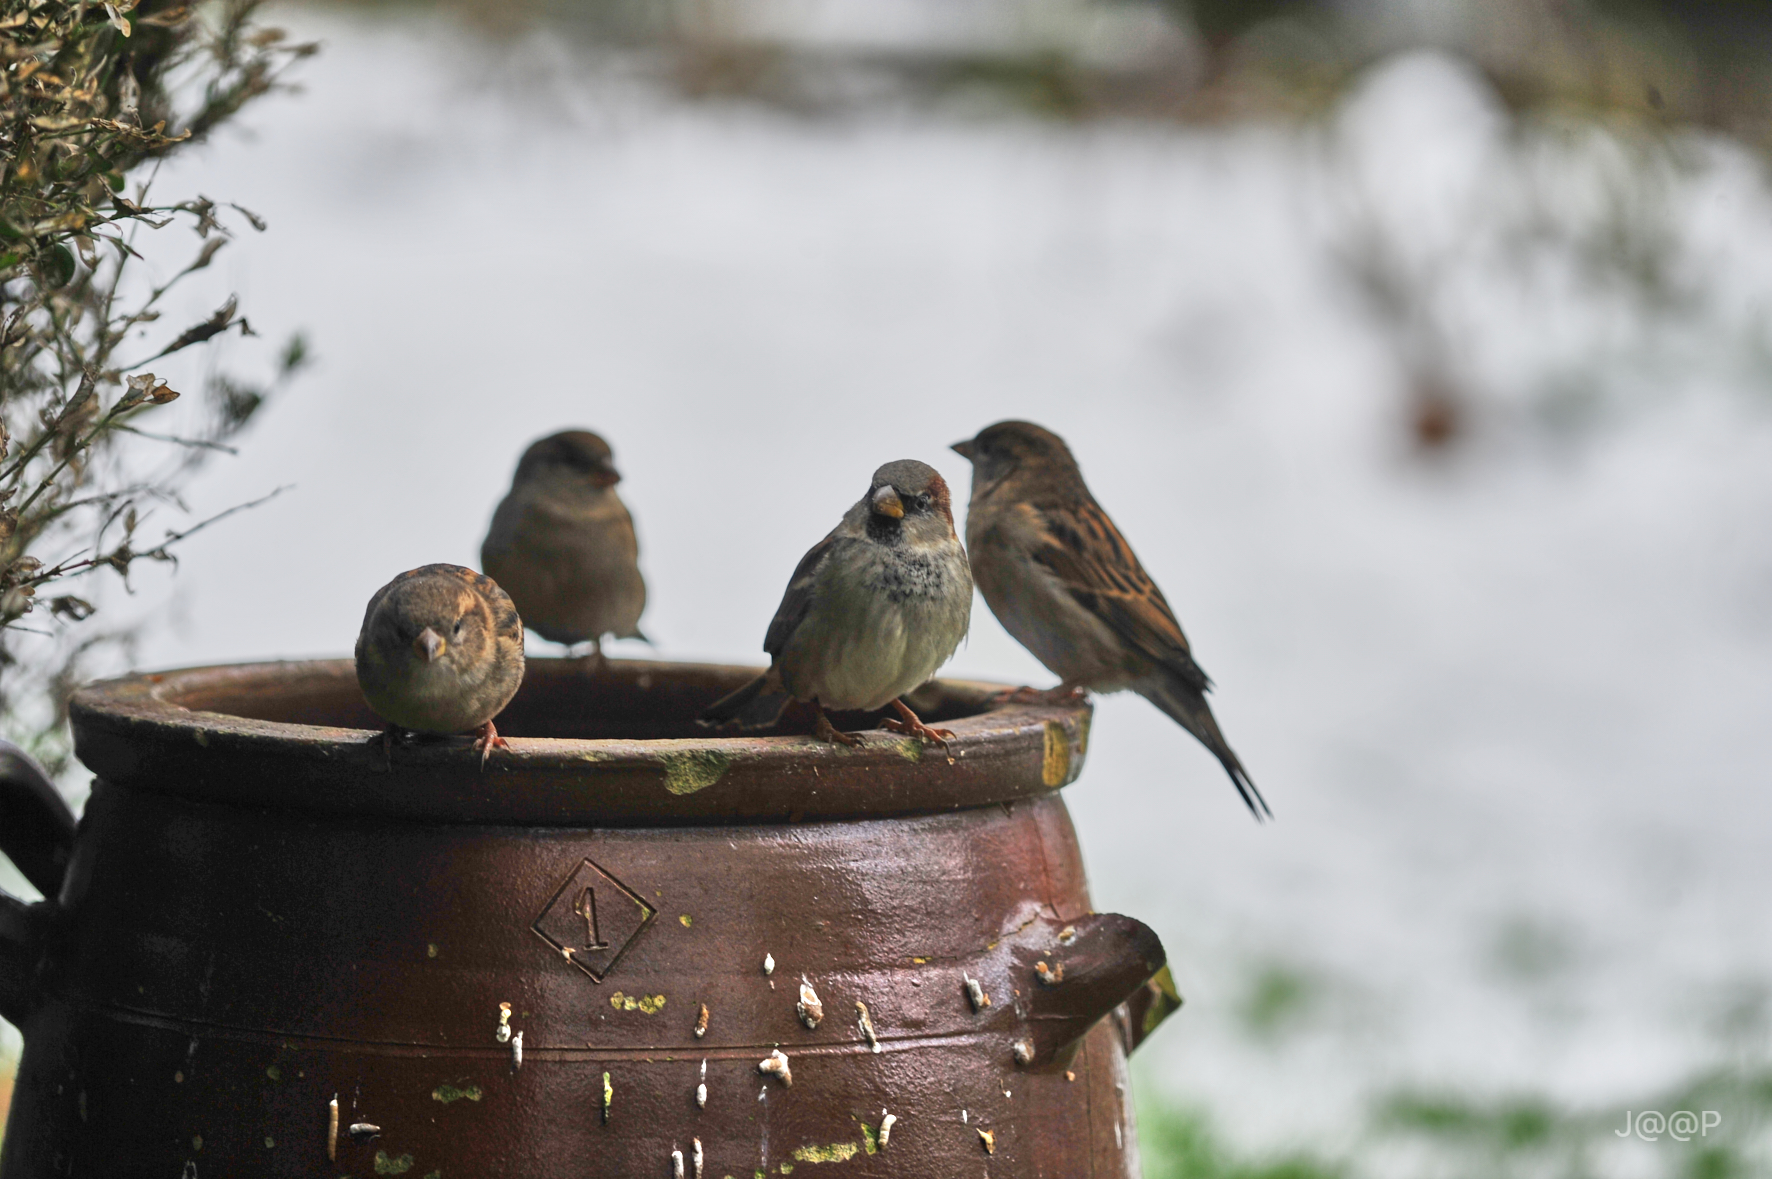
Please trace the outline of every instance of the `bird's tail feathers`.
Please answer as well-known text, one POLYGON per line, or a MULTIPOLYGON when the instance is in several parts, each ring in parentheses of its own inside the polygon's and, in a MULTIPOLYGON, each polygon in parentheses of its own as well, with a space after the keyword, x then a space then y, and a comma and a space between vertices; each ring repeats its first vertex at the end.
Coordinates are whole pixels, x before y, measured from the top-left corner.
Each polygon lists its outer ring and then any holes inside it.
POLYGON ((1192 734, 1220 761, 1245 804, 1258 822, 1273 818, 1272 812, 1259 790, 1224 737, 1203 694, 1192 686, 1175 682, 1166 678, 1139 685, 1136 690, 1192 734))
POLYGON ((697 722, 706 727, 716 727, 733 721, 743 729, 763 728, 775 723, 791 699, 787 693, 770 689, 768 673, 764 673, 706 708, 698 715, 697 722))

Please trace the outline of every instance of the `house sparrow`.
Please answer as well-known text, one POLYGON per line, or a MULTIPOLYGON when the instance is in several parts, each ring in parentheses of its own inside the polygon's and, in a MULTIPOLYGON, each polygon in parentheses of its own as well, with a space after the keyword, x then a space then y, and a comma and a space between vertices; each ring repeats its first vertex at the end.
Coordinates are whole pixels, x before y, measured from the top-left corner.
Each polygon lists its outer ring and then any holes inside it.
POLYGON ((490 578, 460 566, 433 563, 398 575, 370 599, 355 650, 357 678, 368 705, 390 725, 389 736, 397 729, 440 735, 474 731, 483 766, 493 747, 509 747, 492 722, 516 694, 524 676, 523 625, 510 597, 490 578))
POLYGON ((1195 662, 1174 613, 1121 534, 1091 494, 1066 443, 1058 436, 1032 423, 1005 420, 951 447, 974 464, 966 533, 974 574, 983 596, 1004 628, 1063 681, 1052 693, 1137 691, 1194 735, 1218 758, 1255 818, 1272 817, 1267 804, 1222 735, 1205 697, 1211 681, 1195 662))
POLYGON ((866 494, 846 512, 840 524, 806 554, 796 569, 763 643, 773 662, 767 672, 706 709, 698 718, 708 726, 735 719, 744 727, 761 727, 775 722, 789 699, 812 702, 817 714, 815 736, 828 741, 857 746, 860 738, 834 730, 824 709, 871 711, 890 703, 899 715, 881 722, 886 729, 944 743, 953 733, 925 725, 899 697, 927 681, 952 654, 968 629, 973 584, 965 553, 954 528, 948 485, 932 467, 910 459, 879 467, 866 494))
POLYGON ((482 568, 506 589, 532 630, 548 640, 572 647, 589 640, 600 656, 602 636, 642 637, 637 625, 646 603, 646 586, 637 565, 637 541, 631 516, 613 486, 621 479, 611 461, 611 449, 598 434, 573 429, 534 442, 521 457, 509 492, 496 510, 481 550, 482 568))

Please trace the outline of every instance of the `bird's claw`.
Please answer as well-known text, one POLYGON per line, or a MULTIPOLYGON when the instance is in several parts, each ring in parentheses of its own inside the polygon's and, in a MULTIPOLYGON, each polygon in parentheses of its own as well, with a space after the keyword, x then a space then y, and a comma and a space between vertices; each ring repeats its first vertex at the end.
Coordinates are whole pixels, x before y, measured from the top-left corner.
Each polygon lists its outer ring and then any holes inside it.
POLYGON ((858 747, 863 743, 859 736, 838 730, 830 721, 827 715, 821 709, 818 713, 815 721, 812 735, 815 739, 834 744, 838 744, 850 747, 858 747))
POLYGON ((879 723, 882 729, 899 734, 917 737, 924 741, 941 744, 946 752, 952 754, 946 743, 957 735, 951 730, 931 727, 918 720, 909 722, 893 718, 885 718, 879 723))
POLYGON ((926 724, 907 706, 900 700, 895 699, 892 703, 900 717, 882 719, 880 727, 888 731, 918 738, 926 743, 931 742, 941 745, 950 763, 954 760, 948 742, 957 736, 952 730, 935 728, 926 724))
POLYGON ((476 751, 480 753, 480 763, 482 771, 487 763, 494 748, 510 749, 509 742, 497 732, 493 722, 489 720, 476 731, 477 735, 472 747, 476 751))

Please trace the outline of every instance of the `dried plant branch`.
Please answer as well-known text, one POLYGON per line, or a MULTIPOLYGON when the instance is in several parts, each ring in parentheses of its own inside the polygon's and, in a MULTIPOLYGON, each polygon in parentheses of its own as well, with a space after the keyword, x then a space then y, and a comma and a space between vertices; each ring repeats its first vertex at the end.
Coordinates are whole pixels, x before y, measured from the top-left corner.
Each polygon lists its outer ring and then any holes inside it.
POLYGON ((172 546, 212 524, 273 497, 272 493, 138 547, 144 501, 182 507, 178 488, 211 454, 236 452, 229 444, 306 361, 305 343, 291 341, 270 384, 260 388, 218 373, 210 378, 203 405, 185 404, 170 431, 144 430, 142 415, 162 415, 181 395, 145 366, 252 328, 231 295, 207 318, 166 338, 141 360, 122 360, 123 342, 159 321, 166 294, 209 267, 240 225, 263 232, 265 220, 249 209, 199 196, 171 201, 150 199, 159 160, 201 139, 252 100, 280 88, 285 71, 317 49, 253 24, 258 0, 217 0, 191 5, 155 0, 98 5, 72 0, 0 0, 0 395, 0 725, 56 763, 66 748, 55 725, 65 693, 97 652, 127 647, 129 631, 85 632, 94 604, 69 594, 48 594, 59 582, 109 568, 126 580, 135 560, 174 561, 172 546), (147 235, 183 224, 200 240, 189 260, 156 286, 137 273, 147 235), (41 607, 55 624, 47 629, 22 622, 41 607))

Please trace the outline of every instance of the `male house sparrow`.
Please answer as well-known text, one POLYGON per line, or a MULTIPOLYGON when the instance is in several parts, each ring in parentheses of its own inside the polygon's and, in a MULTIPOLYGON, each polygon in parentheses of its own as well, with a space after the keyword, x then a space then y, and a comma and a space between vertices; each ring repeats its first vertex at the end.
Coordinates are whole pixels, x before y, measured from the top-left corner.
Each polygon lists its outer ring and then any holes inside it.
POLYGON ((508 591, 531 629, 546 639, 571 647, 589 640, 599 652, 602 636, 642 637, 637 625, 646 603, 646 586, 637 565, 637 541, 631 516, 613 486, 621 479, 613 465, 611 450, 601 437, 585 430, 559 432, 532 444, 519 461, 510 490, 496 510, 481 551, 482 568, 508 591))
POLYGON ((1196 663, 1174 613, 1121 534, 1091 494, 1067 445, 1058 435, 1031 423, 1005 420, 951 447, 974 464, 966 533, 973 571, 983 596, 1005 629, 1063 681, 1053 692, 1136 690, 1194 735, 1218 758, 1255 818, 1272 817, 1266 803, 1223 736, 1205 698, 1211 681, 1196 663))
POLYGON ((524 676, 523 625, 509 596, 490 578, 457 565, 431 564, 400 574, 371 597, 355 649, 357 677, 367 703, 393 728, 440 735, 474 731, 483 766, 493 747, 509 747, 492 723, 515 695, 524 676))
POLYGON ((955 530, 948 487, 936 470, 915 460, 901 460, 878 468, 865 495, 846 512, 840 524, 806 554, 796 569, 763 643, 773 662, 766 673, 706 709, 699 718, 706 725, 736 719, 744 728, 773 724, 789 699, 811 702, 817 711, 816 737, 855 746, 860 738, 834 730, 824 709, 872 711, 890 703, 902 719, 881 722, 884 728, 942 742, 954 734, 925 725, 899 697, 927 681, 952 654, 968 630, 973 583, 966 556, 955 530))

